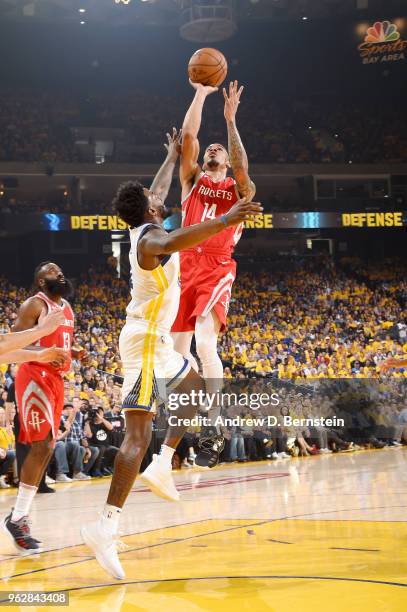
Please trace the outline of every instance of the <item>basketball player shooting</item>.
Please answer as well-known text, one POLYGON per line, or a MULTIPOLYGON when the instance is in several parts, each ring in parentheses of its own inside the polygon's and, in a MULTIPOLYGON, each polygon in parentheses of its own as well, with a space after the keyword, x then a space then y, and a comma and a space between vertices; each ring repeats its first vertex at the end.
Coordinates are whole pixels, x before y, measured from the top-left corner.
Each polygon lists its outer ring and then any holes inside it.
MULTIPOLYGON (((120 353, 124 369, 124 378, 122 390, 123 406, 126 416, 126 435, 115 460, 113 476, 106 504, 100 520, 82 527, 81 534, 86 544, 95 552, 96 558, 104 569, 115 578, 123 579, 125 575, 117 553, 117 537, 120 515, 140 468, 141 463, 151 441, 152 423, 157 399, 170 391, 191 396, 192 392, 204 392, 204 382, 185 357, 175 351, 170 331, 178 311, 180 294, 179 276, 180 272, 179 251, 192 249, 204 241, 223 232, 225 227, 233 229, 262 211, 261 205, 240 200, 220 218, 207 219, 202 223, 179 229, 169 234, 163 228, 163 222, 169 213, 157 192, 166 195, 172 175, 173 165, 167 163, 168 157, 155 179, 150 190, 136 181, 123 184, 119 189, 114 202, 118 214, 130 227, 131 300, 127 308, 127 318, 119 339, 120 353), (163 185, 161 178, 163 171, 166 178, 163 185)), ((183 420, 193 418, 198 407, 191 401, 178 407, 173 413, 177 421, 169 427, 159 456, 155 455, 153 461, 142 475, 142 480, 158 495, 168 500, 176 501, 180 498, 173 481, 171 460, 176 448, 187 430, 183 420)), ((174 143, 170 144, 169 155, 174 149, 174 143)))
MULTIPOLYGON (((236 263, 232 257, 233 251, 241 236, 243 224, 233 227, 224 227, 223 231, 200 244, 181 252, 181 294, 179 312, 172 328, 175 349, 194 363, 191 353, 191 341, 195 333, 196 348, 202 367, 207 393, 215 393, 221 389, 223 382, 223 366, 217 351, 218 334, 225 329, 232 287, 236 274, 236 263)), ((191 105, 186 114, 182 128, 183 139, 180 163, 180 178, 182 189, 182 206, 183 228, 211 219, 222 219, 240 197, 249 202, 255 194, 255 187, 249 176, 247 156, 236 125, 236 115, 243 89, 236 81, 230 83, 228 92, 223 88, 225 118, 228 136, 228 151, 222 144, 210 144, 205 151, 202 168, 198 163, 199 149, 198 135, 201 123, 203 107, 207 96, 217 91, 215 87, 206 86, 190 81, 196 92, 191 105), (231 168, 234 178, 226 176, 231 168)), ((224 443, 219 426, 201 433, 200 450, 196 459, 197 464, 213 467, 217 462, 224 443)), ((221 409, 215 406, 208 413, 209 420, 214 426, 221 409)))
POLYGON ((71 291, 70 284, 59 267, 53 262, 43 262, 36 268, 34 278, 37 293, 24 302, 19 309, 14 329, 18 334, 36 327, 43 332, 44 322, 51 316, 56 317, 58 324, 48 328, 48 335, 41 334, 41 339, 37 339, 37 345, 31 347, 31 360, 19 367, 15 381, 17 405, 21 427, 19 437, 19 442, 30 445, 30 449, 21 469, 20 482, 15 506, 0 525, 22 555, 42 552, 41 542, 31 536, 28 515, 39 484, 51 457, 64 403, 64 392, 63 375, 70 369, 71 357, 84 358, 84 350, 71 348, 74 328, 74 316, 71 307, 65 298, 71 291), (41 356, 46 351, 53 351, 52 363, 42 363, 41 356))

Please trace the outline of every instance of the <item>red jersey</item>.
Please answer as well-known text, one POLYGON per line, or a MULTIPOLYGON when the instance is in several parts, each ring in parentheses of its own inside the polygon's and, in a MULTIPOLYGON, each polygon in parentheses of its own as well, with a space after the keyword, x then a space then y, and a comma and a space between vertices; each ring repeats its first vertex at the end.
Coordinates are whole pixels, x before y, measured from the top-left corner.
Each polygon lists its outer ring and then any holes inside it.
MULTIPOLYGON (((226 214, 239 198, 235 181, 232 177, 227 177, 223 180, 216 182, 211 179, 206 173, 202 172, 199 178, 186 198, 182 201, 182 226, 186 227, 219 217, 224 214, 226 214)), ((200 247, 205 252, 217 253, 231 256, 235 247, 241 236, 243 229, 243 223, 237 226, 229 227, 201 243, 200 247)))
MULTIPOLYGON (((51 364, 45 363, 40 364, 42 368, 44 368, 53 373, 63 373, 70 370, 71 364, 71 350, 73 341, 74 325, 74 315, 71 306, 66 300, 62 300, 62 306, 65 317, 65 323, 61 325, 51 334, 42 338, 36 342, 36 346, 40 346, 45 348, 56 347, 65 349, 69 354, 69 360, 60 368, 54 368, 51 364)), ((44 301, 47 306, 47 314, 52 311, 58 310, 60 307, 51 300, 43 293, 39 292, 34 296, 44 301)), ((40 362, 29 362, 38 364, 40 362)))

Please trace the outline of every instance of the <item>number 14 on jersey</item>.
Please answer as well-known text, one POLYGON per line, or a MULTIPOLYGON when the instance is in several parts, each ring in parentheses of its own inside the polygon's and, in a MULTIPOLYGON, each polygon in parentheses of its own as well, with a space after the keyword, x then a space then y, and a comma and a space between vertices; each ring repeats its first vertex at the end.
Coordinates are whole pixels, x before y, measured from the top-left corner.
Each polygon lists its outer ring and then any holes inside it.
POLYGON ((201 222, 205 221, 205 219, 215 219, 216 217, 216 210, 217 206, 218 205, 214 204, 205 203, 205 205, 203 213, 201 218, 201 222))

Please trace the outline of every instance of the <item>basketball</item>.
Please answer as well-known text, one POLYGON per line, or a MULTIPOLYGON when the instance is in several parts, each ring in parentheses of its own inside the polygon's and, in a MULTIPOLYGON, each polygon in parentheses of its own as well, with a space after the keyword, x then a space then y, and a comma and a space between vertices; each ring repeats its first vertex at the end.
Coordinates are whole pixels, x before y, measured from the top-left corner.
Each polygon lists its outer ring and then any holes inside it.
POLYGON ((212 48, 203 48, 196 51, 192 56, 188 65, 188 72, 190 80, 193 82, 215 87, 219 87, 225 79, 227 74, 227 63, 226 59, 222 53, 216 49, 212 48))

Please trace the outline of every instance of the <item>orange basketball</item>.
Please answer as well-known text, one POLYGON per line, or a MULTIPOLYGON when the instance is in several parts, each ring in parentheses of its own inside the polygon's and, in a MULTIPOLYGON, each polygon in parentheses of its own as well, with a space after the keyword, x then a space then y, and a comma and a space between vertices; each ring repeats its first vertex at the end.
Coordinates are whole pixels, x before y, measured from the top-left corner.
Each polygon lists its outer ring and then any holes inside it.
POLYGON ((192 56, 188 65, 188 72, 190 80, 194 82, 215 87, 219 87, 225 79, 227 74, 227 62, 223 54, 219 51, 213 48, 203 48, 196 51, 192 56))

